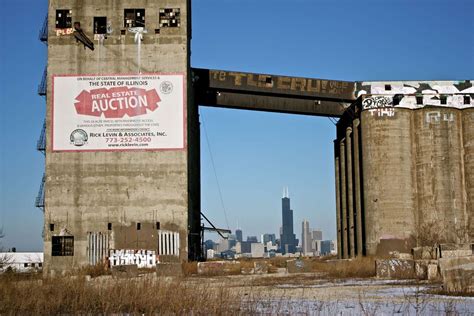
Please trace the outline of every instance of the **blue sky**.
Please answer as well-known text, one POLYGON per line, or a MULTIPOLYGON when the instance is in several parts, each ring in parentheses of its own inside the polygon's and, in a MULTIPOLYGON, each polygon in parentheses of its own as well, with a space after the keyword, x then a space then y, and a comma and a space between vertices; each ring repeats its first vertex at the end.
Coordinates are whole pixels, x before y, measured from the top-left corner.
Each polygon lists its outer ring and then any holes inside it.
MULTIPOLYGON (((193 0, 192 66, 196 67, 345 80, 397 80, 474 79, 474 1, 468 0, 383 0, 339 1, 289 0, 193 0)), ((326 238, 334 238, 334 183, 332 141, 335 136, 334 125, 326 118, 201 107, 200 112, 206 128, 230 228, 234 230, 238 221, 245 235, 258 235, 262 233, 277 233, 281 222, 281 197, 283 185, 289 187, 295 222, 295 230, 299 235, 302 218, 307 218, 313 228, 323 228, 326 238)), ((4 245, 22 250, 41 250, 42 212, 33 206, 44 168, 44 158, 35 148, 44 118, 45 102, 36 92, 46 61, 46 47, 37 39, 47 8, 47 2, 43 0, 1 0, 4 15, 0 23, 0 105, 2 109, 0 120, 0 223, 6 234, 4 245)), ((218 226, 228 227, 219 197, 205 136, 202 132, 202 209, 218 226)))

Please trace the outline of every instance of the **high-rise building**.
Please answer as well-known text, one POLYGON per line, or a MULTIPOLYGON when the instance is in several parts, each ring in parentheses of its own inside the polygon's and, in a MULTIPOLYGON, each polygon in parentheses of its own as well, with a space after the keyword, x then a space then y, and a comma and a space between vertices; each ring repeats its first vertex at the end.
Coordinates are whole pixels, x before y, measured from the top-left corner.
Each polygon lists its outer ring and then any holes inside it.
POLYGON ((235 232, 236 238, 236 239, 238 242, 242 242, 243 240, 242 230, 238 228, 238 230, 237 228, 235 232))
POLYGON ((290 207, 290 200, 288 192, 288 188, 286 188, 283 193, 282 202, 282 232, 280 240, 281 240, 280 245, 280 250, 283 254, 290 253, 295 253, 297 245, 297 240, 295 235, 293 231, 293 211, 290 207))
POLYGON ((322 238, 323 234, 322 236, 322 231, 320 230, 313 230, 312 233, 312 239, 315 240, 320 240, 324 239, 322 238))
POLYGON ((303 254, 307 255, 308 254, 312 254, 313 251, 312 246, 312 236, 308 221, 307 220, 303 220, 302 225, 302 250, 303 254))
POLYGON ((256 236, 248 236, 247 239, 248 242, 254 243, 258 243, 258 240, 256 236))
POLYGON ((276 238, 275 234, 263 234, 262 243, 267 244, 269 242, 271 242, 274 246, 276 243, 276 238))

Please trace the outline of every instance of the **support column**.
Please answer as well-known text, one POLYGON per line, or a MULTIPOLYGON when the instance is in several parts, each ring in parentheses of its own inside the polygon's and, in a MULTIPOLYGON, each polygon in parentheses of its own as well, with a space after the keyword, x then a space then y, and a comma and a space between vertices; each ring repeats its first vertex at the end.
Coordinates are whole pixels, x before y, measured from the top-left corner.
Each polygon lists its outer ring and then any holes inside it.
POLYGON ((337 245, 337 249, 338 259, 342 259, 341 246, 341 240, 342 236, 341 231, 341 206, 340 187, 341 183, 340 178, 340 169, 339 162, 340 164, 339 151, 339 147, 336 139, 334 142, 335 165, 335 181, 336 203, 336 213, 337 245))
POLYGON ((347 208, 346 197, 347 189, 346 176, 345 139, 340 140, 340 172, 341 178, 340 176, 341 186, 341 209, 342 225, 341 230, 342 238, 341 242, 342 242, 341 246, 342 250, 342 258, 344 259, 348 258, 348 248, 347 231, 348 233, 347 226, 347 211, 346 213, 347 208))
POLYGON ((359 128, 360 122, 358 118, 353 121, 353 131, 354 165, 354 174, 355 196, 356 224, 356 232, 357 236, 356 241, 356 245, 357 255, 362 257, 364 250, 363 252, 362 225, 362 203, 360 173, 360 165, 361 167, 359 156, 360 158, 359 139, 359 128))
POLYGON ((346 145, 346 166, 347 196, 347 212, 348 222, 349 248, 348 246, 349 253, 349 257, 351 258, 355 257, 354 236, 354 215, 353 192, 353 187, 352 164, 352 128, 348 127, 346 130, 346 139, 345 137, 346 145))

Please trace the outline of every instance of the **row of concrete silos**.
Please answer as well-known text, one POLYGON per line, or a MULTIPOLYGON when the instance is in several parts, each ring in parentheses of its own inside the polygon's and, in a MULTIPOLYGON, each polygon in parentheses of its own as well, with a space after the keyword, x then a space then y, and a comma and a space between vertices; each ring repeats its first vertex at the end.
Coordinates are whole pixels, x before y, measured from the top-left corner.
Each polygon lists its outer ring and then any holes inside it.
POLYGON ((392 251, 409 252, 413 246, 438 243, 465 243, 474 241, 474 109, 470 107, 461 108, 423 105, 416 109, 394 107, 368 110, 363 108, 360 100, 344 113, 338 125, 338 134, 335 144, 338 249, 341 259, 361 255, 382 255, 392 251))

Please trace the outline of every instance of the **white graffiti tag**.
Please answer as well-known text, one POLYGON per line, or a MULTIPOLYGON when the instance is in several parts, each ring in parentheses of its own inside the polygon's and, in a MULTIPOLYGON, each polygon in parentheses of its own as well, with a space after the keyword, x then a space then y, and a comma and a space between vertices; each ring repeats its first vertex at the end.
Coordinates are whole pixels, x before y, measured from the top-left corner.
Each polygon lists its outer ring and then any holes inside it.
POLYGON ((440 121, 453 122, 454 120, 454 114, 452 113, 440 115, 442 114, 438 111, 432 111, 434 112, 430 112, 426 113, 425 119, 426 123, 439 123, 440 121))
POLYGON ((395 109, 393 108, 374 108, 376 109, 371 109, 367 110, 371 113, 371 116, 382 117, 394 117, 395 115, 395 109))
POLYGON ((111 267, 115 266, 126 265, 137 265, 138 268, 151 268, 156 266, 157 260, 155 251, 149 250, 137 250, 123 249, 121 250, 110 250, 110 255, 108 259, 111 267))

